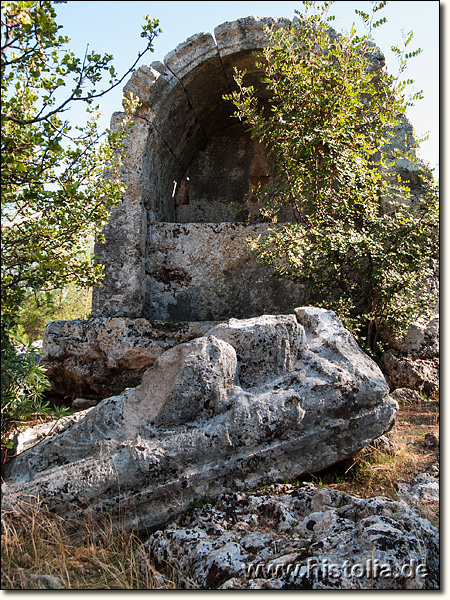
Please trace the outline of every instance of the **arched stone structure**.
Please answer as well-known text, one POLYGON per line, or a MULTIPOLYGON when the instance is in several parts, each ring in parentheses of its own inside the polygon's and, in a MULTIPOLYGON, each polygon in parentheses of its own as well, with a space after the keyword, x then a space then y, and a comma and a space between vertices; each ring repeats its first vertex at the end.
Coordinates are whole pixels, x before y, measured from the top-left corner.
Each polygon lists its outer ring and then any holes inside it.
MULTIPOLYGON (((93 291, 93 316, 120 316, 183 320, 219 320, 232 317, 245 318, 265 313, 290 313, 294 306, 308 303, 307 290, 290 282, 273 279, 270 269, 259 264, 246 243, 249 234, 264 231, 263 224, 247 225, 236 209, 253 183, 267 181, 268 171, 265 151, 256 140, 252 140, 241 122, 233 116, 234 106, 222 98, 234 87, 233 68, 247 69, 246 84, 253 84, 263 102, 268 96, 260 82, 261 73, 256 66, 254 52, 266 44, 264 25, 291 26, 290 19, 248 17, 217 26, 213 35, 199 32, 165 56, 164 63, 155 62, 136 71, 124 88, 124 93, 137 95, 141 104, 126 146, 127 157, 123 167, 123 177, 128 186, 122 204, 115 208, 105 229, 105 243, 96 245, 96 254, 105 268, 104 283, 93 291)), ((384 55, 374 52, 375 68, 384 65, 384 55)), ((112 117, 112 127, 124 117, 121 112, 112 117)))
MULTIPOLYGON (((247 69, 247 82, 258 88, 261 99, 265 97, 253 52, 265 45, 264 25, 282 27, 291 25, 290 19, 249 17, 217 26, 213 34, 200 33, 188 39, 165 57, 164 64, 157 62, 142 67, 134 73, 124 89, 125 94, 132 93, 140 99, 141 105, 126 146, 128 156, 124 163, 123 175, 128 187, 122 204, 114 210, 105 231, 105 243, 96 245, 96 254, 105 268, 104 284, 94 290, 93 316, 127 316, 153 319, 204 320, 254 316, 266 312, 291 312, 296 303, 301 304, 306 300, 304 289, 289 282, 280 282, 272 278, 270 271, 257 263, 246 242, 249 233, 265 229, 262 225, 246 226, 235 205, 241 203, 251 184, 267 181, 268 174, 265 152, 232 114, 235 107, 222 99, 234 87, 233 68, 247 69)), ((112 120, 112 127, 122 119, 122 113, 115 113, 112 120)))

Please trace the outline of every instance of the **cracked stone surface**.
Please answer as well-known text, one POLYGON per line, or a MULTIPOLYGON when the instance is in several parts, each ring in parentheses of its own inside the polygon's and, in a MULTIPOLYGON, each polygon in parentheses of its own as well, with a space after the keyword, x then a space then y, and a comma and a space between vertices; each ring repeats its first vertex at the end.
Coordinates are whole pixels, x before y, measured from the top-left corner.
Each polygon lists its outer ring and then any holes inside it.
POLYGON ((99 400, 117 394, 127 388, 134 387, 140 383, 144 373, 164 351, 176 345, 202 336, 216 323, 212 322, 192 322, 186 323, 150 322, 145 319, 133 319, 122 317, 101 317, 88 320, 51 321, 45 328, 43 339, 43 364, 52 385, 51 393, 55 396, 63 397, 67 399, 81 397, 99 400))
MULTIPOLYGON (((234 89, 233 69, 246 70, 244 85, 253 85, 260 100, 267 103, 268 93, 261 81, 262 69, 255 64, 262 60, 253 54, 269 43, 263 27, 288 28, 294 24, 287 18, 250 16, 218 25, 213 33, 203 32, 193 35, 166 55, 163 61, 145 65, 134 72, 124 88, 124 95, 135 95, 141 102, 129 137, 126 141, 122 175, 127 187, 122 204, 115 208, 104 231, 105 243, 96 244, 95 254, 104 266, 104 282, 93 290, 93 316, 98 317, 124 317, 189 321, 252 317, 264 314, 289 314, 295 306, 307 305, 310 300, 304 288, 286 280, 273 280, 271 268, 257 262, 246 241, 249 235, 259 232, 258 227, 247 223, 247 214, 242 209, 246 195, 254 185, 269 183, 270 167, 266 149, 247 132, 243 124, 235 117, 233 103, 222 99, 234 89)), ((414 154, 412 125, 402 117, 391 138, 388 151, 399 150, 401 155, 414 154)), ((421 185, 415 162, 401 156, 394 167, 401 175, 412 180, 416 191, 420 192, 421 185)), ((385 57, 379 48, 372 46, 368 50, 372 71, 385 68, 385 57)), ((123 113, 114 113, 110 129, 117 127, 123 117, 123 113)), ((293 221, 293 214, 281 215, 280 222, 293 221)))
POLYGON ((82 515, 87 508, 94 516, 106 513, 113 519, 124 516, 126 528, 156 528, 181 512, 193 501, 206 496, 215 497, 228 489, 251 489, 269 480, 277 481, 322 469, 354 454, 391 428, 398 405, 389 395, 388 387, 378 366, 364 354, 333 312, 304 306, 290 315, 270 315, 244 320, 232 319, 211 329, 206 335, 168 349, 147 369, 139 386, 104 400, 65 430, 24 452, 13 460, 5 477, 3 501, 6 509, 17 507, 21 500, 33 501, 38 498, 53 512, 68 516, 82 515))
POLYGON ((381 497, 362 499, 334 490, 304 484, 296 488, 291 485, 274 485, 258 494, 232 493, 221 495, 217 500, 192 509, 152 535, 137 555, 143 570, 150 562, 175 581, 178 589, 270 589, 274 590, 339 589, 439 589, 439 531, 404 503, 381 497))

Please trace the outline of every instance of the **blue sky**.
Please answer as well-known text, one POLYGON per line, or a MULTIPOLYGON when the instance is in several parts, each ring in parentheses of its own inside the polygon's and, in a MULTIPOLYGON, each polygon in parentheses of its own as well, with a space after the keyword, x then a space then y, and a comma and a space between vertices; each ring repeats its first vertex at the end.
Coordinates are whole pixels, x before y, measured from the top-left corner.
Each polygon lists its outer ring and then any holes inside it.
MULTIPOLYGON (((199 32, 208 31, 213 34, 214 28, 224 22, 251 15, 293 17, 296 9, 301 9, 301 2, 258 2, 154 1, 70 1, 57 7, 57 22, 63 26, 62 33, 72 38, 69 47, 79 56, 83 54, 88 44, 91 51, 113 54, 116 71, 122 73, 133 63, 139 51, 144 49, 144 41, 140 36, 144 14, 159 19, 163 33, 154 41, 154 52, 145 56, 139 64, 149 64, 155 60, 163 61, 165 55, 189 37, 199 32)), ((439 34, 440 12, 440 2, 433 0, 420 1, 390 1, 381 14, 387 17, 389 22, 375 31, 375 40, 386 55, 390 72, 396 74, 397 65, 390 50, 392 44, 401 45, 403 32, 414 31, 413 48, 423 48, 422 54, 411 60, 405 75, 414 80, 411 92, 423 90, 425 98, 409 111, 408 115, 418 135, 422 136, 428 132, 431 138, 421 145, 421 157, 434 168, 439 163, 439 34)), ((359 25, 359 19, 354 13, 355 7, 370 12, 371 2, 336 1, 331 10, 336 17, 334 27, 338 30, 348 30, 354 21, 359 25)), ((103 116, 101 123, 102 127, 108 127, 112 113, 121 109, 122 91, 117 88, 101 101, 103 116)), ((74 112, 67 117, 75 119, 81 117, 74 112)))

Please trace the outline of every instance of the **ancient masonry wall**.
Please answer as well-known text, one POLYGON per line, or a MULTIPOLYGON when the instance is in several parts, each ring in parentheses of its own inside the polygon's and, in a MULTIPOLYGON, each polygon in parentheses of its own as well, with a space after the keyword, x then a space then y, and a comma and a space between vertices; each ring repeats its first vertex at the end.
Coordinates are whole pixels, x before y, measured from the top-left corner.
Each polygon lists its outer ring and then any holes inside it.
MULTIPOLYGON (((305 289, 290 282, 273 280, 270 269, 258 264, 245 239, 260 226, 244 224, 247 214, 238 210, 252 184, 268 182, 269 172, 265 150, 245 130, 243 124, 232 115, 234 107, 222 97, 234 87, 233 69, 247 70, 245 85, 254 85, 261 101, 267 101, 267 93, 260 83, 261 71, 256 67, 253 52, 267 44, 263 26, 288 27, 292 21, 282 18, 248 17, 220 25, 214 31, 214 37, 207 32, 194 35, 166 56, 163 63, 155 62, 136 71, 124 88, 124 93, 136 95, 141 103, 125 148, 127 155, 123 167, 123 176, 127 189, 121 205, 114 209, 104 231, 105 243, 97 244, 95 252, 105 271, 104 283, 93 291, 93 316, 188 320, 220 320, 230 317, 245 318, 267 313, 290 313, 295 306, 308 302, 305 289)), ((406 121, 399 126, 394 145, 406 151, 413 128, 406 121)), ((373 57, 374 68, 384 67, 384 55, 374 48, 373 57)), ((410 161, 402 159, 397 167, 410 173, 417 167, 410 161)), ((123 113, 114 113, 111 124, 113 129, 123 119, 123 113)))
POLYGON ((239 223, 193 223, 187 224, 165 223, 154 223, 149 226, 149 247, 153 249, 146 259, 147 286, 143 313, 150 319, 172 319, 182 321, 201 321, 231 318, 246 318, 259 314, 292 313, 294 301, 301 305, 307 303, 307 291, 287 280, 275 280, 267 268, 258 263, 247 244, 246 239, 250 233, 257 234, 265 231, 265 225, 246 226, 239 223))

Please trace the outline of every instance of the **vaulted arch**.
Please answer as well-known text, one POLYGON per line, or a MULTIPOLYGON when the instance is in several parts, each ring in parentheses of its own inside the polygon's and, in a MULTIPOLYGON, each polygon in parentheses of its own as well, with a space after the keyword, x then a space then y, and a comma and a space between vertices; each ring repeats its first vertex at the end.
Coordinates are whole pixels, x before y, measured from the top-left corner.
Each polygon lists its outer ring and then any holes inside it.
MULTIPOLYGON (((254 52, 266 45, 265 26, 290 27, 291 20, 283 18, 248 17, 219 25, 213 33, 197 33, 169 53, 162 62, 155 62, 136 71, 124 88, 124 94, 138 96, 140 104, 126 148, 123 176, 128 188, 122 205, 114 209, 105 231, 105 244, 97 244, 96 252, 105 269, 105 283, 94 291, 93 312, 96 316, 119 315, 195 320, 250 316, 272 310, 289 312, 300 293, 291 282, 278 283, 270 278, 270 272, 257 264, 247 246, 246 239, 251 230, 243 224, 245 215, 236 210, 252 184, 267 181, 269 175, 265 151, 233 114, 235 106, 222 98, 234 88, 234 67, 246 71, 246 84, 253 85, 262 101, 267 98, 254 52)), ((124 117, 117 112, 112 119, 112 128, 124 117)))
MULTIPOLYGON (((249 235, 264 233, 266 226, 262 224, 247 225, 244 214, 237 211, 252 184, 268 182, 269 173, 265 149, 246 132, 243 124, 235 117, 233 104, 222 97, 234 88, 234 68, 247 71, 245 85, 253 85, 262 103, 269 100, 267 91, 261 83, 261 71, 254 53, 267 44, 264 26, 291 27, 292 21, 284 18, 248 17, 219 25, 213 33, 199 33, 189 38, 166 56, 163 62, 154 62, 135 71, 124 89, 124 94, 137 96, 140 102, 130 135, 126 142, 123 175, 127 188, 122 204, 114 209, 104 232, 105 242, 96 246, 96 255, 104 266, 105 280, 93 293, 93 316, 144 317, 148 319, 203 320, 221 320, 232 317, 245 318, 267 313, 290 313, 294 306, 308 303, 308 290, 289 281, 273 279, 270 268, 260 265, 246 242, 249 235)), ((405 119, 392 138, 392 146, 406 153, 412 133, 412 125, 405 119)), ((400 158, 394 168, 400 172, 406 168, 409 179, 418 167, 407 158, 400 158)), ((382 68, 384 55, 374 47, 373 68, 382 68)), ((123 113, 114 113, 112 120, 112 129, 123 119, 123 113)))

